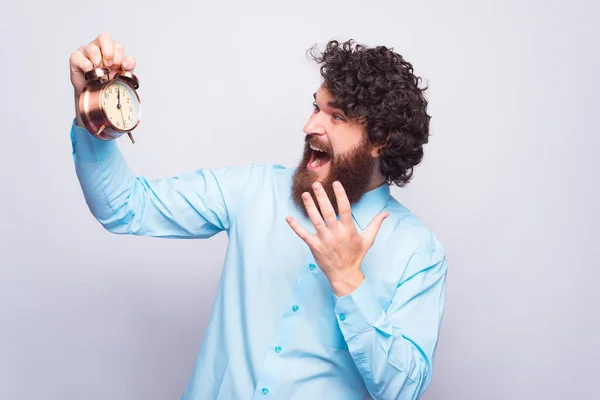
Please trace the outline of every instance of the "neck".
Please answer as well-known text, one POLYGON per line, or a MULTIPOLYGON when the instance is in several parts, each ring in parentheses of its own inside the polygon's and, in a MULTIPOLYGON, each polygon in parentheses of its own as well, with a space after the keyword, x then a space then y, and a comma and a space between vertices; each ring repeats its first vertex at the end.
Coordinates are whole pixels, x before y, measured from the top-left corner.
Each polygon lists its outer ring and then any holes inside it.
POLYGON ((370 191, 375 189, 381 186, 385 183, 385 179, 378 169, 373 173, 373 174, 371 181, 367 190, 370 191))

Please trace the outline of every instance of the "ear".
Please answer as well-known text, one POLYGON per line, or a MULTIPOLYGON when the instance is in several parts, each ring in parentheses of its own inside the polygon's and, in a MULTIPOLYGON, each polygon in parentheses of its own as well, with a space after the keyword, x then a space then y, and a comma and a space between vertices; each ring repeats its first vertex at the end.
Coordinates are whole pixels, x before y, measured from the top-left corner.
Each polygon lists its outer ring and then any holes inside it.
POLYGON ((371 149, 371 155, 374 159, 375 158, 379 157, 381 149, 383 149, 385 145, 379 145, 375 146, 372 146, 371 149))
POLYGON ((391 136, 391 132, 389 132, 384 143, 376 145, 371 145, 371 156, 374 158, 376 158, 380 156, 380 153, 383 148, 385 148, 391 136))

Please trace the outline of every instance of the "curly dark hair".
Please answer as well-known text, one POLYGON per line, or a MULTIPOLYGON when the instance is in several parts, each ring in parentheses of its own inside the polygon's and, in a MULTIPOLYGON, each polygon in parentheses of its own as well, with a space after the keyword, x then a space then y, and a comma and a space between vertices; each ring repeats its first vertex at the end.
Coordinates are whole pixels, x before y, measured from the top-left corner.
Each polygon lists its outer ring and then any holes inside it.
POLYGON ((430 117, 427 113, 427 102, 424 93, 427 87, 419 88, 420 77, 413 75, 413 66, 391 48, 380 46, 369 48, 351 39, 342 43, 331 39, 322 53, 314 46, 306 52, 320 65, 320 73, 324 79, 323 86, 331 93, 340 109, 349 117, 365 123, 368 138, 373 145, 384 145, 380 152, 380 170, 389 185, 395 184, 401 187, 406 186, 413 176, 413 168, 421 162, 423 157, 423 145, 428 143, 430 117))

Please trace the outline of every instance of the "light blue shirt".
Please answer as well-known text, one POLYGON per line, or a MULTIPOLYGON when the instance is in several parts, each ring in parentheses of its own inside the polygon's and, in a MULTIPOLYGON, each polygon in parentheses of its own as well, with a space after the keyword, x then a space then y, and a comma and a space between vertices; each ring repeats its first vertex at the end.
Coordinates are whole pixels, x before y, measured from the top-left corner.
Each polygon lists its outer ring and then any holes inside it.
POLYGON ((271 399, 290 400, 417 399, 430 383, 444 306, 447 265, 444 249, 435 236, 415 215, 391 196, 389 185, 384 185, 365 194, 352 208, 356 227, 362 232, 376 214, 384 210, 390 212, 361 266, 365 279, 353 293, 338 298, 304 242, 290 228, 285 219, 290 214, 310 233, 316 232, 311 223, 295 206, 291 198, 292 168, 267 164, 201 169, 171 177, 151 180, 134 174, 126 163, 116 141, 100 141, 72 121, 71 136, 76 173, 91 213, 104 228, 113 233, 168 238, 209 238, 223 231, 227 233, 228 244, 218 290, 204 341, 181 400, 264 400, 271 399))

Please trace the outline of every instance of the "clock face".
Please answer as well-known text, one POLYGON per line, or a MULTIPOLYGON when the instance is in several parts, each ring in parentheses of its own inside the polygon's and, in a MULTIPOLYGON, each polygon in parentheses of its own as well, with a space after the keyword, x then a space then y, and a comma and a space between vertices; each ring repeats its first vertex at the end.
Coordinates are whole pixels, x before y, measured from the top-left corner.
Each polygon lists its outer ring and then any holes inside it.
POLYGON ((107 117, 114 126, 119 129, 125 130, 134 126, 139 118, 139 103, 136 95, 131 87, 122 82, 114 81, 105 87, 102 97, 102 103, 107 117))

